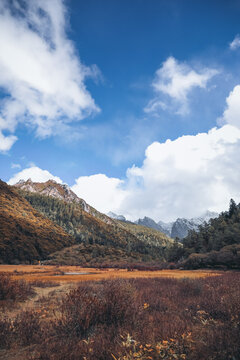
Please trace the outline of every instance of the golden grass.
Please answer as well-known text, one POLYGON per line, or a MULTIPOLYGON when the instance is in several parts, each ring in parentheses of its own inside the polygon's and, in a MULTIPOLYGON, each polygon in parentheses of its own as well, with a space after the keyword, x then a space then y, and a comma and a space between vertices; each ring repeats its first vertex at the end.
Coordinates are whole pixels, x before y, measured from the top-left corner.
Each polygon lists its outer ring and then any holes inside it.
POLYGON ((45 281, 67 282, 69 283, 83 281, 95 281, 99 280, 123 278, 127 279, 132 278, 154 278, 158 277, 185 278, 199 278, 220 275, 222 272, 207 270, 169 270, 147 271, 140 271, 136 270, 132 271, 128 271, 125 269, 108 269, 86 268, 75 266, 55 266, 47 265, 49 266, 31 265, 0 265, 0 272, 6 272, 11 274, 14 279, 24 279, 28 281, 40 280, 45 281), (86 272, 90 274, 72 275, 65 275, 64 272, 86 272))

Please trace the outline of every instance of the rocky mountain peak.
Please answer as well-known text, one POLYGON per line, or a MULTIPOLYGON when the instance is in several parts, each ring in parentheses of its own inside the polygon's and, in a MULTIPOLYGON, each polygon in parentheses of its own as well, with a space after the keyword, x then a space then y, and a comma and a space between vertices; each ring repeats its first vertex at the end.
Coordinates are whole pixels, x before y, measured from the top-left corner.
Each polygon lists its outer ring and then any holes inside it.
POLYGON ((152 219, 148 217, 145 216, 143 219, 139 219, 136 221, 135 222, 136 224, 145 226, 151 228, 152 228, 159 231, 164 233, 169 236, 170 236, 170 233, 167 233, 161 225, 162 224, 157 223, 152 219))
POLYGON ((53 180, 52 179, 45 182, 39 183, 41 182, 34 182, 33 183, 31 179, 26 180, 28 181, 21 180, 17 183, 14 186, 23 190, 49 196, 63 200, 69 203, 74 202, 79 203, 86 212, 89 212, 90 207, 89 206, 84 200, 80 198, 71 190, 67 184, 60 184, 53 180))
POLYGON ((107 216, 111 217, 110 218, 122 221, 126 221, 126 218, 122 215, 118 215, 113 212, 112 213, 111 211, 107 213, 107 216))
POLYGON ((144 217, 143 219, 138 219, 135 223, 143 225, 160 231, 173 238, 177 238, 181 239, 187 236, 188 232, 191 230, 198 230, 198 226, 204 223, 204 222, 208 222, 211 218, 214 218, 218 216, 218 213, 214 212, 208 210, 203 214, 201 216, 189 219, 185 218, 177 218, 175 221, 167 223, 160 221, 157 223, 152 219, 148 217, 144 217))

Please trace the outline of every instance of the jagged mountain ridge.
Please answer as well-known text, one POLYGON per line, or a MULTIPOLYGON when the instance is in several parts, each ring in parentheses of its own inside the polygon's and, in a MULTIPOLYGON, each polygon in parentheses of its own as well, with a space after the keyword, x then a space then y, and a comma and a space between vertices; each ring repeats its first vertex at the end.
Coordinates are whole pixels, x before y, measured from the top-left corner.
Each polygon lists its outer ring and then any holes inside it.
POLYGON ((204 222, 208 222, 211 218, 214 218, 218 216, 218 213, 214 212, 206 211, 202 216, 189 219, 183 218, 179 218, 172 222, 167 223, 160 221, 157 223, 152 219, 148 217, 144 217, 143 219, 138 219, 135 223, 149 227, 160 231, 172 238, 177 238, 182 239, 187 236, 187 235, 190 230, 194 230, 196 231, 198 230, 198 226, 204 223, 204 222))
POLYGON ((143 219, 139 219, 136 221, 134 222, 138 225, 140 225, 148 227, 165 233, 166 232, 161 230, 163 230, 161 226, 158 224, 152 219, 148 217, 144 217, 143 219))
POLYGON ((49 180, 45 182, 34 182, 29 178, 27 181, 21 180, 13 186, 19 188, 26 191, 38 193, 43 195, 50 196, 63 200, 67 202, 76 202, 82 205, 82 208, 87 212, 89 212, 89 206, 84 200, 79 198, 69 187, 67 184, 60 184, 53 180, 49 180))
POLYGON ((135 224, 140 226, 144 226, 148 228, 156 230, 168 236, 169 237, 171 237, 171 227, 172 223, 166 224, 168 223, 161 222, 157 223, 152 219, 148 217, 144 217, 143 219, 139 219, 133 223, 129 221, 122 215, 118 215, 112 212, 108 212, 108 214, 107 215, 113 219, 118 220, 129 223, 135 224), (169 231, 168 229, 169 227, 169 231))

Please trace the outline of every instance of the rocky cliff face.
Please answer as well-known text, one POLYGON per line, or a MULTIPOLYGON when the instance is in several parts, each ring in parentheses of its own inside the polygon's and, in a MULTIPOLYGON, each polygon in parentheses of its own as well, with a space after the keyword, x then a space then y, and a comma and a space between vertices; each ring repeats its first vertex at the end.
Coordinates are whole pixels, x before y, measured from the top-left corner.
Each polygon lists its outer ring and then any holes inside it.
POLYGON ((182 218, 178 218, 173 224, 171 231, 171 237, 173 238, 177 237, 180 239, 182 239, 187 236, 188 232, 191 230, 198 230, 198 226, 204 223, 204 222, 208 222, 211 218, 214 218, 218 216, 218 213, 214 212, 206 211, 202 216, 189 219, 182 218))
POLYGON ((82 207, 84 211, 89 212, 90 208, 88 204, 82 199, 81 199, 65 184, 60 184, 56 182, 53 180, 48 180, 47 182, 41 183, 34 182, 33 183, 31 179, 26 180, 28 181, 21 180, 16 184, 14 186, 23 190, 38 193, 42 195, 50 196, 58 199, 63 200, 69 203, 74 202, 79 203, 82 207))
MULTIPOLYGON (((143 219, 139 219, 136 221, 135 222, 136 224, 145 226, 157 230, 166 234, 166 233, 162 226, 154 221, 154 220, 148 217, 144 217, 143 219)), ((169 235, 168 233, 167 235, 169 235)))
POLYGON ((160 221, 157 223, 152 219, 148 217, 144 217, 143 219, 138 219, 135 223, 143 225, 160 231, 164 233, 172 238, 177 238, 182 239, 187 236, 188 232, 191 230, 198 230, 198 226, 202 224, 206 221, 207 222, 212 218, 218 217, 218 213, 214 212, 206 211, 202 216, 189 219, 183 218, 179 218, 172 222, 167 223, 160 221))

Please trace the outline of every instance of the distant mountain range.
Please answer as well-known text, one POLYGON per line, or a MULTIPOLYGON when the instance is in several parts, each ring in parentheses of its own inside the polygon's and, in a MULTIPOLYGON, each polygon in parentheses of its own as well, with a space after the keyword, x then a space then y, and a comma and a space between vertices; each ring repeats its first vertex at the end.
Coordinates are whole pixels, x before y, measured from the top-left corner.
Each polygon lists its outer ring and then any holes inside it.
POLYGON ((175 221, 167 223, 160 221, 157 224, 153 219, 146 217, 142 218, 144 219, 139 219, 135 222, 138 224, 147 226, 156 229, 172 238, 177 238, 182 239, 187 236, 189 230, 198 230, 199 225, 201 225, 205 222, 207 222, 212 218, 218 217, 218 213, 214 212, 206 211, 202 216, 189 219, 183 218, 177 218, 175 221))
MULTIPOLYGON (((172 222, 167 223, 160 221, 157 223, 152 219, 148 217, 144 217, 143 219, 139 219, 135 221, 136 224, 145 226, 159 231, 163 233, 172 238, 177 238, 182 239, 187 236, 189 230, 198 230, 198 226, 204 224, 202 223, 207 222, 212 218, 218 217, 218 213, 214 212, 206 211, 202 216, 189 219, 183 218, 179 218, 172 222)), ((121 215, 117 215, 111 212, 107 214, 110 216, 110 217, 124 221, 126 221, 125 217, 121 215)))

